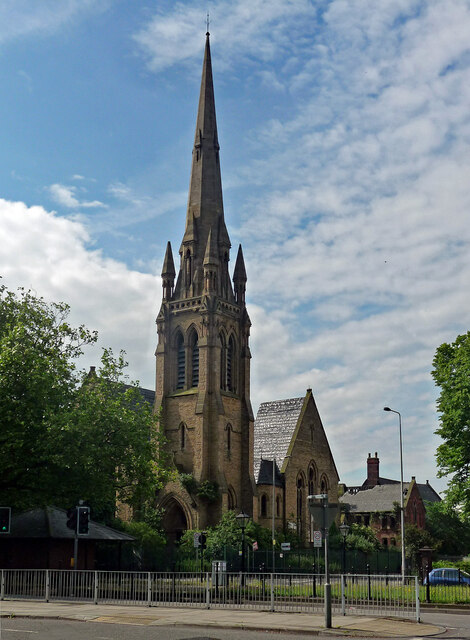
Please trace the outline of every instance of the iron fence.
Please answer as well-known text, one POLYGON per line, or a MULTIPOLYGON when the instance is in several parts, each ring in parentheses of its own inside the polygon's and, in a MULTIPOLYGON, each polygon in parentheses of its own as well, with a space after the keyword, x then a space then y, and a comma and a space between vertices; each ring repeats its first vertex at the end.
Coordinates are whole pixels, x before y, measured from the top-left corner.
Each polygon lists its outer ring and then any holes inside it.
MULTIPOLYGON (((221 571, 205 572, 127 572, 40 570, 1 570, 1 599, 26 599, 86 602, 109 604, 127 604, 147 606, 168 606, 245 609, 299 612, 322 612, 324 605, 324 576, 319 574, 291 573, 237 573, 221 571)), ((333 613, 345 615, 358 614, 409 617, 419 619, 420 588, 416 577, 407 577, 404 585, 398 576, 364 575, 331 575, 331 597, 333 613)))

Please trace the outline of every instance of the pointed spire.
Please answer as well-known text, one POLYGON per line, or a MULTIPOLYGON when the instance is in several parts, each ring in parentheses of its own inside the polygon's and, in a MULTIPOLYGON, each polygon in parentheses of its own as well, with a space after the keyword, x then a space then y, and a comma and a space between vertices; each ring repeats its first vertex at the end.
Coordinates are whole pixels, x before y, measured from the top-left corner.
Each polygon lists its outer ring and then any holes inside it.
POLYGON ((235 294, 235 299, 237 303, 241 305, 245 303, 245 294, 247 278, 241 243, 239 247, 234 271, 233 278, 235 294))
POLYGON ((175 277, 176 273, 174 265, 173 255, 172 252, 171 243, 168 241, 164 260, 161 274, 162 278, 166 276, 171 276, 175 277))
POLYGON ((219 264, 217 243, 215 233, 214 235, 211 228, 208 236, 204 258, 204 266, 213 265, 217 265, 219 264))
POLYGON ((238 250, 236 262, 234 270, 233 279, 234 283, 246 283, 247 278, 244 260, 242 248, 241 243, 238 250))
POLYGON ((187 210, 185 233, 183 239, 183 246, 191 242, 196 244, 194 255, 196 266, 202 265, 207 239, 211 228, 218 240, 219 246, 229 249, 231 245, 224 219, 222 188, 219 155, 219 148, 213 82, 209 33, 207 33, 196 124, 187 210))
POLYGON ((161 274, 162 279, 163 293, 163 299, 168 300, 172 297, 174 285, 175 275, 176 275, 173 258, 171 246, 171 242, 167 242, 167 246, 161 274))

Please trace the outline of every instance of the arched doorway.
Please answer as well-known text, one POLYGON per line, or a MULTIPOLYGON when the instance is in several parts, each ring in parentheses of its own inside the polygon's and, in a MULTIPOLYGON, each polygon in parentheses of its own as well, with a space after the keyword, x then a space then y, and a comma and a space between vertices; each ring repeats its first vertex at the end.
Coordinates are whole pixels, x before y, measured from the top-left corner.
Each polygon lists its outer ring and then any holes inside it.
POLYGON ((163 506, 164 514, 162 521, 163 528, 166 533, 169 544, 174 544, 180 541, 183 534, 188 528, 188 521, 184 510, 181 504, 174 498, 170 498, 163 506))

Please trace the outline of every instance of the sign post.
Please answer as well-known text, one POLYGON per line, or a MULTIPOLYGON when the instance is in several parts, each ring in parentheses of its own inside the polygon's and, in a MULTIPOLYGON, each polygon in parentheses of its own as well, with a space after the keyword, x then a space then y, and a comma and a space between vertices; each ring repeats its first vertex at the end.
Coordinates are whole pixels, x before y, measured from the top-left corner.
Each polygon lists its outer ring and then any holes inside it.
MULTIPOLYGON (((331 590, 328 555, 328 534, 329 528, 335 519, 338 511, 338 504, 334 503, 328 503, 328 494, 308 495, 308 504, 309 510, 315 521, 322 523, 322 531, 324 539, 325 578, 324 592, 325 612, 325 628, 331 628, 332 624, 331 617, 331 590)), ((321 545, 321 537, 314 535, 314 543, 316 547, 321 545), (320 541, 320 545, 318 545, 317 539, 320 541)))

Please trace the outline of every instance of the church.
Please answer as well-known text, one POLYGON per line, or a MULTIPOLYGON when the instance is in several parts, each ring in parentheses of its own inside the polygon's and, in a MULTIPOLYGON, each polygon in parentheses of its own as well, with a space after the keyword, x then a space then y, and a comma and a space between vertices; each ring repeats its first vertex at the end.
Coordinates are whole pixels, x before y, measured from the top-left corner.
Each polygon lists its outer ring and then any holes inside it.
POLYGON ((225 224, 209 33, 207 32, 193 149, 185 229, 179 249, 179 267, 176 271, 172 247, 168 241, 162 269, 162 302, 156 321, 157 329, 155 410, 160 411, 169 454, 178 473, 177 478, 166 485, 158 495, 157 506, 164 511, 163 526, 170 540, 177 540, 186 529, 203 529, 216 524, 226 510, 242 511, 266 527, 274 520, 277 529, 295 528, 301 541, 307 544, 312 540, 313 524, 308 513, 307 494, 328 492, 330 501, 337 501, 339 478, 311 389, 307 390, 305 397, 262 404, 255 422, 250 399, 250 321, 245 302, 247 277, 241 244, 238 249, 232 277, 229 268, 231 242, 225 224))

